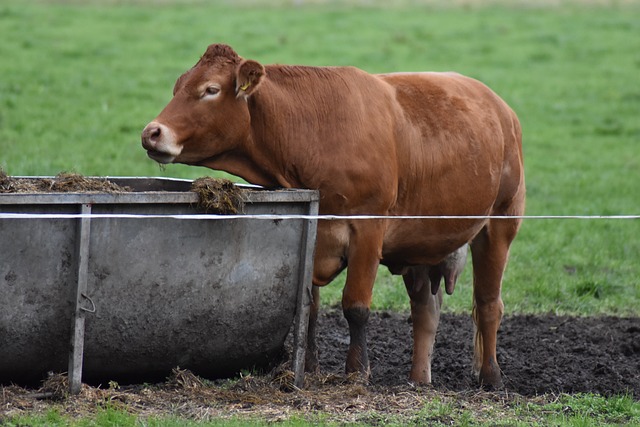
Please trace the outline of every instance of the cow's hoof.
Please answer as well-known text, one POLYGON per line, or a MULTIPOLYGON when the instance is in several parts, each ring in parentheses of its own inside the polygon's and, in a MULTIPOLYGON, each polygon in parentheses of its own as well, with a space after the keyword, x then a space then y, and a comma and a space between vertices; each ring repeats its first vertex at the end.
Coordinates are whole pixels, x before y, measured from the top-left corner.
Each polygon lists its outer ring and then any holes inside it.
POLYGON ((417 386, 421 386, 430 385, 432 381, 431 380, 431 376, 430 372, 425 372, 415 373, 412 371, 409 377, 409 382, 412 384, 417 386))
POLYGON ((497 364, 492 364, 489 369, 482 368, 478 376, 478 381, 480 386, 485 389, 490 390, 499 390, 503 388, 503 385, 500 370, 497 364))
POLYGON ((355 371, 355 372, 346 373, 345 382, 349 384, 364 385, 368 385, 370 382, 370 372, 355 371))

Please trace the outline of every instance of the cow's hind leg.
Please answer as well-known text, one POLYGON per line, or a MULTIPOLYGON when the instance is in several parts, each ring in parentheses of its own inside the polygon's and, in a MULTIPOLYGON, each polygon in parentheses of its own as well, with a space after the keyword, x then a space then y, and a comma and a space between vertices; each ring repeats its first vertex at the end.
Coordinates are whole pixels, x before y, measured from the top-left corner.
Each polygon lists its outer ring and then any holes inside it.
POLYGON ((497 333, 501 320, 504 306, 501 297, 501 284, 508 257, 509 247, 517 232, 520 223, 519 219, 492 219, 474 239, 471 245, 473 266, 473 317, 476 328, 474 343, 474 371, 480 384, 497 388, 502 385, 501 374, 496 357, 496 349, 497 333))
POLYGON ((429 266, 424 266, 410 268, 403 278, 411 303, 411 316, 413 328, 413 345, 412 366, 410 374, 410 381, 419 384, 427 384, 431 382, 431 361, 439 320, 442 301, 442 288, 438 289, 437 293, 433 296, 429 276, 429 266))

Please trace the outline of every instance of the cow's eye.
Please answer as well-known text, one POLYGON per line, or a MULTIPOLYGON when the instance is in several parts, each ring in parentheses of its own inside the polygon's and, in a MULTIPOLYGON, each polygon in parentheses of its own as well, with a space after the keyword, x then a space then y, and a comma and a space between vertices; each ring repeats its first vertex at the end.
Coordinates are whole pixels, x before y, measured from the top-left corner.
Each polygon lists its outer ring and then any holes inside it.
POLYGON ((205 90, 204 96, 213 96, 217 95, 220 91, 220 88, 216 86, 208 86, 205 90))

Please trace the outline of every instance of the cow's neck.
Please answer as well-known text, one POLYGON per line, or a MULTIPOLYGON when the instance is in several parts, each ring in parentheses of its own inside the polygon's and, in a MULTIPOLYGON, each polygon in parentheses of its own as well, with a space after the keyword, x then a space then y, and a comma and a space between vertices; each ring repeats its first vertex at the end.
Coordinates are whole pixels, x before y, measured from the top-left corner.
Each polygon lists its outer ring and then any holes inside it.
POLYGON ((308 162, 312 161, 308 146, 315 137, 308 132, 308 126, 302 126, 300 121, 304 122, 302 111, 305 107, 295 97, 291 97, 291 93, 287 87, 267 79, 260 88, 248 101, 249 110, 251 118, 251 135, 249 139, 250 156, 255 163, 260 163, 263 171, 275 179, 280 186, 291 188, 307 188, 318 189, 318 185, 311 176, 304 175, 305 171, 314 169, 305 167, 308 162))
POLYGON ((291 187, 285 179, 256 156, 248 153, 233 151, 217 156, 202 163, 203 166, 216 170, 222 170, 226 172, 240 177, 251 184, 259 185, 270 188, 279 187, 291 187))

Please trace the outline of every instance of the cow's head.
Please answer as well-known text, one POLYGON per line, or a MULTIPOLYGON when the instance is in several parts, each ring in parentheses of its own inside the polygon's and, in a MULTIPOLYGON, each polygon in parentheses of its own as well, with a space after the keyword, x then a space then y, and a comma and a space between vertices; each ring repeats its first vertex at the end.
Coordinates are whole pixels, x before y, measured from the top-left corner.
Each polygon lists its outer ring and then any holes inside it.
POLYGON ((248 137, 250 120, 246 99, 257 89, 265 74, 264 66, 255 61, 242 59, 230 46, 216 44, 210 46, 196 65, 177 79, 174 87, 173 98, 160 114, 144 128, 141 136, 142 144, 150 158, 162 164, 173 163, 200 164, 234 149, 248 137))

